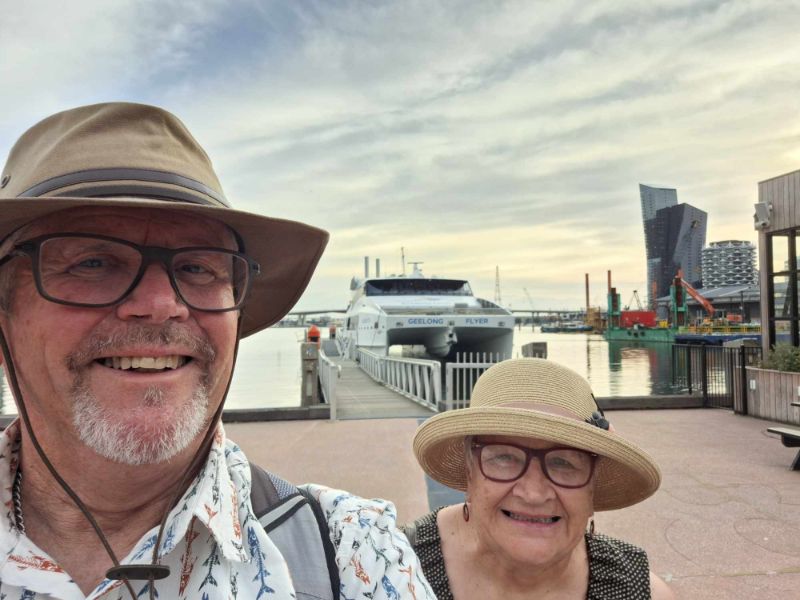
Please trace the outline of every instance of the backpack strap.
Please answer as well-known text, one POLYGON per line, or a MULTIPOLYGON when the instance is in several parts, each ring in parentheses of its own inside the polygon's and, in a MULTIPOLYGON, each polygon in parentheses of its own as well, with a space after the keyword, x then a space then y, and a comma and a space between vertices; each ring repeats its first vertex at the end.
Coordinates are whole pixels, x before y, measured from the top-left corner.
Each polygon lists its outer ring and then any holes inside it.
POLYGON ((254 514, 258 518, 267 513, 271 507, 275 506, 280 503, 281 498, 276 487, 270 478, 267 472, 259 466, 249 463, 251 472, 251 501, 254 514))
POLYGON ((330 538, 327 521, 319 503, 313 496, 256 465, 250 462, 252 486, 251 498, 254 514, 286 560, 295 586, 298 600, 331 600, 339 598, 340 579, 335 559, 336 550, 330 538))
POLYGON ((399 528, 404 534, 408 540, 410 546, 414 549, 416 543, 418 520, 411 523, 400 526, 399 528))
POLYGON ((319 501, 306 489, 299 489, 300 494, 303 496, 314 513, 325 553, 326 562, 328 569, 333 597, 338 600, 341 588, 340 584, 339 571, 336 561, 336 549, 331 539, 328 524, 319 501))

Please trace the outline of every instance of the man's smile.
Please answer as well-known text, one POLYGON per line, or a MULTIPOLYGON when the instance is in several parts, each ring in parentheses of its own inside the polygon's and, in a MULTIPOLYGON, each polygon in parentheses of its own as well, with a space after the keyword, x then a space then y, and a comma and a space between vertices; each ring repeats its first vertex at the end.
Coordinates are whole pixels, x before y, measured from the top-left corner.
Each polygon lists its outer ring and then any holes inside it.
POLYGON ((117 356, 101 358, 96 361, 106 367, 121 370, 133 370, 145 372, 157 372, 157 371, 178 369, 193 359, 188 356, 173 354, 175 355, 157 356, 117 356))

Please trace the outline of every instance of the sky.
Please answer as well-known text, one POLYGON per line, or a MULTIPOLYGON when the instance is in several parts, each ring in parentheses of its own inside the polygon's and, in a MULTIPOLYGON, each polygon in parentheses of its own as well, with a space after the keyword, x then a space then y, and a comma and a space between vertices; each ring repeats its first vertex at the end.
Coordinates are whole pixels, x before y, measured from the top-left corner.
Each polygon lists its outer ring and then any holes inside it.
POLYGON ((515 309, 533 308, 576 308, 584 305, 584 273, 590 273, 592 305, 605 305, 607 269, 626 303, 634 289, 646 296, 646 267, 638 183, 677 188, 678 198, 708 212, 707 242, 734 239, 757 241, 752 215, 760 181, 800 168, 800 0, 662 1, 354 1, 168 0, 62 1, 27 0, 4 12, 0 44, 0 161, 23 131, 49 114, 84 104, 119 100, 157 104, 180 116, 210 155, 231 203, 239 209, 310 223, 328 230, 332 238, 298 310, 345 308, 351 276, 363 274, 363 257, 381 258, 383 274, 401 272, 401 247, 407 260, 422 261, 425 275, 468 279, 477 295, 493 300, 498 268, 502 303, 515 309))

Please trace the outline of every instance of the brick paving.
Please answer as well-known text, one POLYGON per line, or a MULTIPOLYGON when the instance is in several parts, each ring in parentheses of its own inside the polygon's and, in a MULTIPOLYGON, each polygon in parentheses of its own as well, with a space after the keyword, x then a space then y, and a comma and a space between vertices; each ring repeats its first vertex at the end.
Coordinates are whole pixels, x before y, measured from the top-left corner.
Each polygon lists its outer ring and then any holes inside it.
MULTIPOLYGON (((774 600, 800 597, 800 473, 787 469, 797 450, 783 447, 778 439, 765 431, 774 423, 715 409, 611 411, 607 414, 619 432, 649 451, 659 462, 664 476, 662 487, 652 498, 631 508, 596 514, 596 529, 640 545, 648 551, 652 569, 668 581, 680 599, 774 600)), ((227 434, 244 448, 250 459, 295 482, 316 481, 367 496, 387 497, 396 503, 401 521, 411 520, 429 510, 429 498, 435 502, 443 497, 441 488, 429 488, 411 452, 411 441, 418 422, 415 418, 344 421, 301 421, 227 424, 227 434)))

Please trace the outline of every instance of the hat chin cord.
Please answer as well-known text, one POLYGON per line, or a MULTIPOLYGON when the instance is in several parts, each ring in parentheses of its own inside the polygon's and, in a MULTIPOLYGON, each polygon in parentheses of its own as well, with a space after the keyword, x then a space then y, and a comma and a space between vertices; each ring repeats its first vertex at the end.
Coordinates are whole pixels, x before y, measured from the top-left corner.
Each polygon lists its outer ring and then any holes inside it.
POLYGON ((223 397, 211 419, 202 441, 189 466, 185 471, 166 508, 161 520, 150 564, 141 564, 121 565, 101 528, 89 510, 77 494, 61 476, 48 458, 32 429, 23 397, 20 389, 12 356, 2 327, 0 327, 0 347, 8 372, 9 382, 18 406, 18 410, 27 433, 39 457, 57 483, 71 499, 93 528, 114 566, 106 572, 106 579, 121 580, 127 588, 133 600, 138 600, 130 581, 134 580, 148 580, 150 600, 155 600, 155 581, 169 577, 170 567, 159 564, 159 552, 167 520, 172 508, 181 496, 190 476, 196 471, 205 460, 215 434, 232 381, 237 358, 241 333, 241 313, 238 319, 232 365, 223 397))

